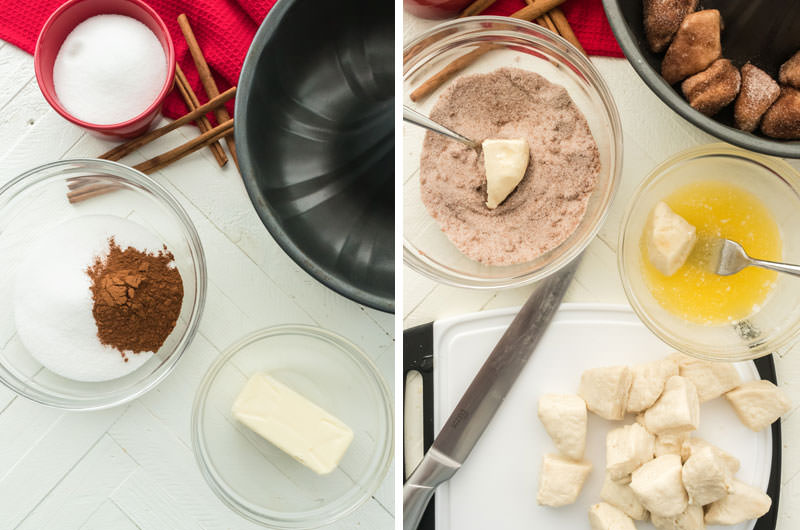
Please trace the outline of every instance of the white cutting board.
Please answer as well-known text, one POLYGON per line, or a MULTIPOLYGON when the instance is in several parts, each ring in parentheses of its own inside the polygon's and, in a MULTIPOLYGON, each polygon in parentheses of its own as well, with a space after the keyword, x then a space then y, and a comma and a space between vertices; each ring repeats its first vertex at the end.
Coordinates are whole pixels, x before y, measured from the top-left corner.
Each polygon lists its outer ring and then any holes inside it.
MULTIPOLYGON (((667 355, 673 351, 650 332, 627 306, 591 304, 563 304, 538 347, 464 465, 449 482, 438 489, 436 495, 436 529, 441 530, 589 529, 587 511, 599 498, 605 467, 605 437, 609 429, 634 421, 630 414, 623 422, 610 422, 590 413, 586 457, 595 466, 575 504, 559 508, 538 506, 536 498, 542 453, 556 451, 537 416, 538 397, 544 393, 576 393, 581 372, 590 367, 647 362, 667 355)), ((518 310, 514 308, 477 313, 434 322, 434 428, 437 433, 518 310)), ((743 426, 724 397, 701 405, 700 429, 695 433, 740 459, 742 466, 736 478, 766 491, 771 465, 771 429, 756 434, 743 426)), ((736 363, 745 381, 759 378, 754 363, 736 363)), ((751 530, 755 524, 751 521, 740 525, 708 528, 751 530)), ((635 522, 639 530, 655 529, 650 523, 635 522)))

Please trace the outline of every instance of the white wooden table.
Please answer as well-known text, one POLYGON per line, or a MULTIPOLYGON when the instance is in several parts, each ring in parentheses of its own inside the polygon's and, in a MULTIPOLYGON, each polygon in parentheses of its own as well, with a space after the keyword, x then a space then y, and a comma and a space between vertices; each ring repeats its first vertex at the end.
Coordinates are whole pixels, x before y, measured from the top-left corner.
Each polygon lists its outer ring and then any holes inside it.
MULTIPOLYGON (((130 404, 94 413, 68 413, 40 406, 0 386, 0 529, 63 530, 124 530, 231 530, 263 528, 234 514, 210 491, 195 464, 189 433, 191 406, 195 391, 208 366, 230 344, 247 333, 269 326, 287 323, 304 323, 328 328, 354 341, 375 361, 390 388, 394 388, 394 316, 359 306, 324 287, 303 271, 276 245, 253 209, 232 161, 222 170, 206 148, 153 175, 179 200, 197 227, 208 261, 208 297, 198 334, 172 374, 153 391, 130 404)), ((7 43, 0 43, 0 184, 39 164, 59 159, 96 156, 108 149, 109 144, 84 133, 51 110, 41 95, 34 76, 32 57, 7 43)), ((391 471, 373 497, 358 511, 330 528, 387 530, 394 527, 394 485, 391 471)), ((125 162, 134 164, 176 146, 197 134, 196 129, 187 126, 132 154, 125 162)))
MULTIPOLYGON (((719 141, 682 119, 651 92, 626 60, 596 57, 591 59, 604 77, 610 88, 620 112, 624 139, 623 176, 607 220, 595 240, 587 249, 572 284, 565 297, 566 302, 627 303, 617 270, 617 240, 624 209, 637 185, 656 165, 680 151, 695 146, 719 141)), ((489 309, 522 305, 533 287, 489 292, 456 288, 438 284, 404 266, 403 271, 403 315, 405 328, 450 316, 489 309)), ((795 406, 783 419, 783 450, 782 493, 779 506, 778 530, 788 530, 800 527, 800 417, 796 410, 800 404, 800 346, 775 359, 780 384, 787 392, 795 406)), ((404 42, 438 23, 404 14, 404 42)), ((800 169, 800 162, 789 161, 795 168, 800 169)))

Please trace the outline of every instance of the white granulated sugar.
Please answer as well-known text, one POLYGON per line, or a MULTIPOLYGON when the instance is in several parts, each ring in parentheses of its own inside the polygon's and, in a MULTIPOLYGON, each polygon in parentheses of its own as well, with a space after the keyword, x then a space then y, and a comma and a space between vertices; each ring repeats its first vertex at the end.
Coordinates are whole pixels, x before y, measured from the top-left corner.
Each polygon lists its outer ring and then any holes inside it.
POLYGON ((46 368, 61 376, 80 381, 103 381, 121 377, 137 369, 153 356, 152 352, 132 353, 127 351, 128 363, 118 350, 101 344, 97 336, 97 328, 92 312, 91 280, 86 271, 95 261, 95 257, 108 255, 108 239, 113 236, 121 249, 130 246, 143 251, 157 252, 163 248, 163 242, 142 226, 123 218, 107 215, 91 215, 76 218, 62 223, 31 245, 26 258, 18 266, 14 286, 14 312, 16 329, 19 337, 31 355, 46 368))
POLYGON ((148 27, 136 19, 121 15, 97 15, 86 20, 75 27, 62 44, 54 64, 53 78, 55 91, 59 101, 72 116, 89 123, 103 125, 122 123, 142 114, 156 99, 165 84, 167 73, 166 56, 158 39, 148 27))

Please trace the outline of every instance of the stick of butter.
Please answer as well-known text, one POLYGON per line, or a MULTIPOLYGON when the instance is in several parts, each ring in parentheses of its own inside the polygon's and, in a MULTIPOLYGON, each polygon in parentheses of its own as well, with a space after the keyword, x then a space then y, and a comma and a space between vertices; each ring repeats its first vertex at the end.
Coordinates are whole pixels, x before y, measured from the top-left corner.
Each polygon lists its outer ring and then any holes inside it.
POLYGON ((489 209, 494 209, 507 198, 523 178, 529 162, 529 147, 527 141, 523 139, 488 139, 483 141, 482 146, 487 183, 487 200, 486 204, 489 209))
POLYGON ((266 374, 258 373, 250 378, 233 404, 232 413, 236 419, 304 465, 319 474, 328 474, 336 468, 353 439, 353 432, 346 424, 290 388, 266 374))

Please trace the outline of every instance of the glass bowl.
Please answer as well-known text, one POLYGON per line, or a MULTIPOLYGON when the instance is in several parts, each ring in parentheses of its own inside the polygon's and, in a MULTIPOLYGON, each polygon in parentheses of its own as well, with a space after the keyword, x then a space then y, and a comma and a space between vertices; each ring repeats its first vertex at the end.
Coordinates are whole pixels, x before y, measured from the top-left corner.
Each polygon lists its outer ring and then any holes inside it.
POLYGON ((717 325, 692 323, 672 314, 659 305, 650 292, 642 275, 640 241, 649 215, 656 203, 677 189, 693 182, 717 178, 739 187, 758 197, 771 213, 780 230, 783 246, 783 261, 800 264, 800 239, 790 236, 800 224, 800 174, 783 161, 722 144, 713 144, 687 150, 662 163, 652 171, 633 194, 623 221, 619 242, 618 263, 623 287, 632 307, 642 321, 663 341, 680 351, 706 360, 737 361, 752 359, 789 347, 800 333, 800 280, 780 273, 774 288, 755 312, 745 319, 717 325))
POLYGON ((371 360, 354 344, 332 332, 309 326, 291 325, 270 328, 253 333, 232 346, 218 359, 205 375, 194 400, 191 431, 194 453, 203 475, 215 494, 227 505, 245 518, 271 528, 314 528, 329 524, 349 514, 371 497, 386 475, 393 457, 393 401, 388 388, 371 360), (318 475, 237 421, 230 412, 235 399, 249 377, 258 372, 268 373, 346 423, 354 431, 354 438, 337 469, 326 475, 318 475))
POLYGON ((541 279, 558 270, 579 255, 596 235, 606 216, 620 177, 622 152, 622 133, 618 112, 607 85, 589 59, 561 37, 532 23, 503 17, 476 16, 444 23, 420 35, 404 46, 404 104, 427 115, 447 83, 432 94, 416 103, 408 95, 424 81, 455 59, 486 43, 491 43, 497 47, 482 56, 456 76, 489 72, 505 65, 531 70, 564 87, 586 118, 599 150, 601 166, 597 187, 589 201, 585 215, 573 234, 557 247, 532 261, 508 266, 488 266, 466 257, 450 241, 427 211, 420 197, 419 174, 421 148, 425 133, 420 127, 404 124, 403 205, 403 259, 411 269, 442 283, 470 288, 497 288, 518 287, 541 279))
POLYGON ((76 159, 49 163, 31 170, 15 178, 0 188, 0 267, 0 299, 13 300, 17 265, 26 257, 32 241, 63 222, 84 216, 109 215, 133 221, 162 240, 172 253, 183 280, 184 298, 176 326, 158 352, 132 372, 120 378, 98 382, 77 381, 60 376, 43 367, 26 349, 17 333, 12 302, 0 305, 0 381, 20 395, 49 406, 75 410, 91 410, 112 407, 136 398, 153 388, 170 373, 194 337, 205 301, 206 285, 206 267, 204 254, 197 232, 185 211, 165 189, 147 176, 119 163, 95 159, 76 159), (116 187, 116 191, 71 204, 67 198, 67 183, 76 178, 88 179, 99 185, 108 184, 116 187))

